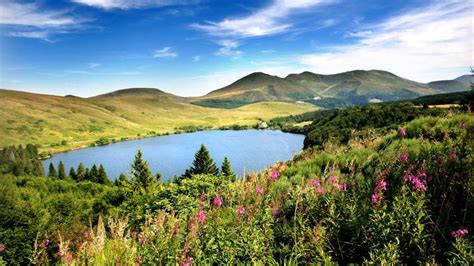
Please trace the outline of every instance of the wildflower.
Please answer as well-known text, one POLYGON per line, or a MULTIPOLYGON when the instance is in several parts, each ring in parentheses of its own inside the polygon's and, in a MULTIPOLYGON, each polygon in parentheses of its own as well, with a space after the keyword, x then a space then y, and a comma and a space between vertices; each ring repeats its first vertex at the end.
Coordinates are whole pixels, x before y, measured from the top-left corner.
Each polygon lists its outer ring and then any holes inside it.
POLYGON ((277 207, 273 207, 272 210, 272 215, 275 216, 279 213, 279 208, 277 207))
POLYGON ((84 237, 87 239, 91 240, 93 236, 92 228, 91 230, 90 228, 88 229, 84 232, 84 237))
POLYGON ((137 236, 139 232, 139 230, 135 228, 135 230, 134 228, 132 235, 133 233, 133 237, 137 236))
POLYGON ((219 208, 222 206, 222 200, 220 196, 221 195, 216 195, 213 200, 213 205, 219 208))
POLYGON ((462 237, 468 234, 469 233, 467 229, 457 229, 459 230, 452 231, 451 234, 453 237, 457 238, 462 237))
POLYGON ((253 220, 253 216, 250 214, 248 214, 247 221, 250 222, 253 220))
POLYGON ((316 189, 316 190, 318 194, 323 195, 324 194, 324 190, 321 186, 316 189))
POLYGON ((409 172, 405 172, 404 182, 409 183, 411 184, 413 189, 419 192, 423 192, 426 191, 427 187, 426 186, 425 181, 427 178, 427 176, 425 172, 424 171, 420 171, 417 176, 414 175, 409 172))
POLYGON ((4 254, 3 253, 5 250, 5 245, 4 244, 0 244, 0 254, 4 254))
POLYGON ((279 172, 277 171, 273 171, 270 175, 269 179, 270 181, 274 181, 278 178, 279 174, 279 172))
POLYGON ((203 212, 202 210, 198 212, 196 216, 196 219, 200 222, 204 222, 206 220, 206 216, 204 210, 203 212))
POLYGON ((337 176, 331 176, 329 179, 329 184, 332 184, 337 182, 337 176))
POLYGON ((237 209, 237 213, 242 215, 245 214, 245 208, 244 207, 240 207, 237 209))
POLYGON ((400 131, 400 135, 404 137, 407 135, 406 129, 405 128, 401 128, 400 131))
POLYGON ((180 266, 190 266, 191 264, 191 258, 188 256, 187 255, 185 262, 181 263, 180 266))
POLYGON ((380 196, 378 192, 376 192, 372 195, 371 200, 372 202, 375 207, 378 207, 379 200, 380 196))
POLYGON ((320 185, 320 183, 318 179, 314 178, 313 180, 312 178, 311 185, 314 187, 319 187, 320 185))
POLYGON ((342 191, 346 191, 347 189, 347 185, 344 181, 343 183, 339 184, 339 189, 342 191))
POLYGON ((49 244, 49 239, 47 238, 45 239, 43 239, 40 243, 40 247, 43 248, 47 247, 49 244))
POLYGON ((256 189, 256 193, 258 194, 262 194, 263 192, 263 188, 261 186, 257 186, 256 189))
POLYGON ((464 120, 461 120, 459 124, 460 128, 463 129, 465 128, 465 124, 464 120))
POLYGON ((408 155, 405 153, 404 153, 400 155, 400 158, 401 162, 406 163, 408 163, 408 155))

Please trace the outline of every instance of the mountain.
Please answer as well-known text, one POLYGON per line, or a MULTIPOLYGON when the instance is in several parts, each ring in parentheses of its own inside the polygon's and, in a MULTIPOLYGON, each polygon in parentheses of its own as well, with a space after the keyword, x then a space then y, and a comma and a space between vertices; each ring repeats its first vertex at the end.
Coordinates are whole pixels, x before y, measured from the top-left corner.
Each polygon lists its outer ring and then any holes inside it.
POLYGON ((465 75, 461 76, 455 79, 455 80, 460 82, 470 87, 471 83, 474 82, 473 76, 471 75, 465 75))
POLYGON ((223 88, 213 91, 202 97, 198 98, 192 103, 203 106, 225 108, 232 108, 255 102, 266 101, 281 101, 290 102, 299 101, 308 102, 326 108, 369 103, 410 99, 425 95, 467 90, 462 81, 455 80, 449 81, 441 81, 425 84, 405 79, 386 71, 376 70, 365 71, 361 69, 332 75, 323 75, 310 72, 303 72, 299 74, 291 74, 284 78, 273 76, 259 72, 250 74, 223 88))

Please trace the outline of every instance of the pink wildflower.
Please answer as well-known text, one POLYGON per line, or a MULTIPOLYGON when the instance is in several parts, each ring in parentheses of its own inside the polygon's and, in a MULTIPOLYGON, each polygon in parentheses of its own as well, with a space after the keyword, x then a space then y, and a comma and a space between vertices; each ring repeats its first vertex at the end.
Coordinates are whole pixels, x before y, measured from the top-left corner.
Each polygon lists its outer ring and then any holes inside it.
POLYGON ((277 207, 273 207, 272 210, 272 215, 275 216, 279 213, 279 208, 277 207))
POLYGON ((464 129, 465 128, 465 124, 464 120, 461 120, 459 125, 461 129, 464 129))
POLYGON ((329 184, 332 184, 337 182, 337 176, 331 176, 329 179, 329 184))
POLYGON ((459 230, 452 231, 451 234, 453 237, 457 238, 462 237, 468 234, 470 232, 466 229, 457 229, 459 230))
POLYGON ((372 203, 376 206, 378 206, 379 197, 379 193, 377 192, 376 192, 372 195, 371 199, 372 203))
POLYGON ((186 258, 186 261, 180 264, 180 266, 190 266, 191 264, 191 259, 188 255, 186 258))
POLYGON ((316 188, 316 190, 319 195, 323 195, 324 193, 324 189, 320 186, 316 188))
POLYGON ((196 216, 196 219, 200 222, 204 222, 206 220, 206 216, 205 212, 201 210, 201 211, 198 212, 196 216))
POLYGON ((250 222, 253 220, 253 216, 250 214, 248 214, 247 221, 250 222))
POLYGON ((400 135, 404 137, 407 135, 406 129, 405 128, 401 128, 400 131, 400 135))
POLYGON ((346 191, 347 189, 347 185, 344 181, 343 183, 339 184, 339 189, 342 191, 346 191))
POLYGON ((400 158, 401 162, 405 163, 409 163, 408 162, 409 159, 407 154, 405 153, 404 153, 400 155, 400 158))
POLYGON ((278 171, 274 171, 270 174, 269 179, 270 181, 274 181, 278 178, 279 174, 279 173, 278 171))
POLYGON ((311 185, 314 187, 319 187, 320 185, 320 183, 318 179, 315 178, 311 180, 311 185))
POLYGON ((222 200, 220 196, 221 195, 216 195, 213 200, 213 205, 219 208, 222 206, 222 200))
POLYGON ((263 193, 263 188, 261 186, 257 186, 256 189, 256 193, 261 194, 263 193))
POLYGON ((242 215, 245 214, 245 208, 244 207, 240 207, 237 209, 237 213, 242 215))

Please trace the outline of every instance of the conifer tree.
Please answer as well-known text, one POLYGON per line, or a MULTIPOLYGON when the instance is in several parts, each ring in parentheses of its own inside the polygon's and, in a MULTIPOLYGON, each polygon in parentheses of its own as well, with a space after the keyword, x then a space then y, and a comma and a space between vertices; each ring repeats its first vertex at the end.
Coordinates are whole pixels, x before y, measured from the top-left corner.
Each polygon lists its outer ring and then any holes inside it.
POLYGON ((43 166, 39 160, 37 159, 33 161, 34 167, 34 175, 37 176, 44 176, 45 174, 43 166))
POLYGON ((115 180, 115 185, 118 186, 127 186, 129 183, 129 181, 127 177, 122 173, 121 173, 118 179, 115 180))
POLYGON ((58 165, 58 178, 60 179, 64 179, 62 180, 66 179, 66 174, 64 165, 62 161, 60 161, 58 165))
POLYGON ((183 177, 189 178, 193 175, 199 174, 203 174, 218 175, 219 171, 204 144, 202 144, 200 148, 196 154, 195 153, 195 158, 193 162, 193 165, 188 169, 186 171, 183 177))
POLYGON ((93 165, 90 170, 89 175, 89 179, 87 179, 93 182, 97 182, 98 172, 98 170, 96 164, 93 164, 93 165))
POLYGON ((139 149, 132 164, 131 176, 132 176, 133 191, 148 192, 150 191, 154 184, 154 179, 152 175, 149 167, 148 162, 143 159, 143 153, 139 149))
POLYGON ((74 180, 77 180, 77 175, 75 170, 74 167, 71 167, 69 173, 69 177, 74 180))
POLYGON ((82 181, 86 179, 86 171, 85 167, 83 163, 80 163, 77 170, 77 181, 82 181))
POLYGON ((55 178, 57 177, 57 173, 54 166, 52 162, 50 162, 49 168, 48 177, 55 178))
POLYGON ((85 171, 84 180, 89 180, 90 182, 91 178, 90 169, 87 167, 86 166, 85 171))
POLYGON ((97 182, 101 184, 105 184, 109 182, 105 169, 102 164, 100 164, 97 176, 96 181, 97 182))
POLYGON ((227 179, 231 181, 235 181, 236 180, 236 176, 232 170, 230 163, 230 162, 227 157, 225 157, 221 169, 221 175, 227 178, 227 179))

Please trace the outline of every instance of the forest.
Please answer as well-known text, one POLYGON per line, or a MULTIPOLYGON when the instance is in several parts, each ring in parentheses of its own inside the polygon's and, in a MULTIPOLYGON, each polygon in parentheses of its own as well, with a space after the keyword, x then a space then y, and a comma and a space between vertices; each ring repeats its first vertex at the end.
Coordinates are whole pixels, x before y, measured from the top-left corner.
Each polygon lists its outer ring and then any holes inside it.
POLYGON ((425 108, 409 103, 388 104, 351 107, 347 109, 325 110, 269 121, 270 126, 284 128, 306 134, 305 149, 292 160, 278 163, 262 172, 249 174, 240 178, 233 173, 230 161, 226 158, 221 166, 217 166, 204 144, 196 153, 194 162, 181 177, 163 183, 159 173, 152 173, 140 150, 136 153, 129 176, 123 175, 113 182, 107 178, 106 169, 99 165, 89 169, 81 165, 67 171, 61 163, 42 170, 37 149, 34 145, 3 147, 0 159, 0 207, 2 211, 0 222, 0 265, 49 264, 69 265, 138 264, 230 264, 245 263, 268 264, 341 264, 356 263, 379 264, 435 264, 468 265, 474 263, 474 245, 472 234, 474 219, 474 192, 473 167, 474 119, 472 114, 458 108, 425 108), (303 127, 291 126, 309 120, 314 122, 303 127))

